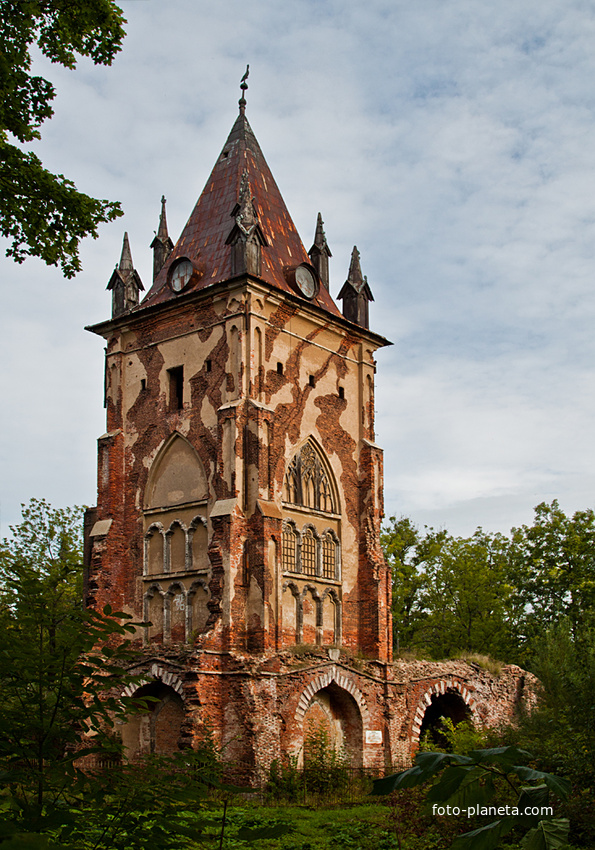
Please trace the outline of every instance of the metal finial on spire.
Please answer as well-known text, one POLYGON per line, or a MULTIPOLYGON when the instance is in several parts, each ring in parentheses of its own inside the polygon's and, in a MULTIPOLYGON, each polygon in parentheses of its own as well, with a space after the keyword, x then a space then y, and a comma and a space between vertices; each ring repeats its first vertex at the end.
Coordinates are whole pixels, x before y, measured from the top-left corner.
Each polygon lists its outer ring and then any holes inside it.
POLYGON ((239 101, 240 114, 245 114, 246 101, 245 97, 245 93, 248 88, 247 79, 249 75, 249 64, 247 64, 246 71, 241 79, 240 86, 241 92, 241 97, 239 101))

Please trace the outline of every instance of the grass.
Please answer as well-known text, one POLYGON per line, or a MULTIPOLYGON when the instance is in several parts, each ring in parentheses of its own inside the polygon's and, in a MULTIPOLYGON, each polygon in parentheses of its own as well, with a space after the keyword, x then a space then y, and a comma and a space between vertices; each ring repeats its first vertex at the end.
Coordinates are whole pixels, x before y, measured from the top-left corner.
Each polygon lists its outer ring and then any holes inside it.
POLYGON ((253 846, 259 850, 277 849, 282 850, 379 850, 447 850, 457 833, 469 828, 468 822, 426 816, 422 810, 422 789, 408 789, 389 798, 373 798, 360 804, 336 806, 322 805, 311 806, 289 805, 275 808, 244 802, 239 805, 230 805, 227 810, 228 827, 222 847, 228 850, 249 846, 236 838, 239 829, 243 827, 255 829, 282 824, 288 825, 291 830, 287 835, 268 840, 260 840, 253 846))
POLYGON ((461 653, 457 656, 457 660, 461 660, 471 664, 475 664, 496 676, 500 676, 502 670, 503 664, 487 655, 474 653, 461 653))

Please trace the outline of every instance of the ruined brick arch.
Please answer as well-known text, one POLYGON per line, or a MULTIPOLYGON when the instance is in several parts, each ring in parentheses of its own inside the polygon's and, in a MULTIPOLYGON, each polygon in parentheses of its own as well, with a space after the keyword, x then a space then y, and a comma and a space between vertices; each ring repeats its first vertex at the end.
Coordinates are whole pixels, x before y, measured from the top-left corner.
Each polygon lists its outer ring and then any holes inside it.
POLYGON ((184 692, 180 676, 154 663, 141 681, 126 687, 121 696, 152 697, 151 701, 145 710, 130 717, 120 730, 126 760, 134 760, 150 753, 170 754, 179 748, 181 731, 185 716, 184 692))
POLYGON ((184 692, 182 680, 178 674, 168 670, 157 663, 153 663, 151 667, 140 680, 127 686, 122 692, 122 696, 131 697, 142 687, 155 681, 160 681, 165 685, 171 687, 184 701, 184 692))
POLYGON ((448 693, 456 692, 464 702, 472 718, 475 718, 475 709, 476 703, 467 687, 456 678, 448 678, 435 683, 428 688, 419 702, 411 725, 410 740, 413 745, 419 743, 422 724, 427 710, 432 703, 432 697, 441 697, 448 693))
POLYGON ((187 546, 186 559, 187 569, 200 570, 208 570, 210 566, 208 555, 208 527, 206 517, 197 514, 191 521, 187 529, 187 546))
POLYGON ((350 694, 358 706, 364 728, 369 724, 369 713, 364 695, 351 680, 340 670, 333 666, 328 670, 316 678, 305 688, 300 697, 296 711, 296 719, 299 723, 303 723, 305 715, 315 694, 333 684, 350 694))
POLYGON ((322 645, 322 601, 318 589, 313 584, 305 584, 299 598, 299 602, 302 612, 301 618, 302 622, 302 642, 309 644, 322 645), (304 605, 309 594, 311 598, 314 606, 314 614, 313 623, 308 610, 309 604, 304 605))
POLYGON ((172 572, 190 569, 188 554, 188 539, 187 528, 184 522, 177 518, 172 520, 168 528, 165 532, 165 568, 164 572, 172 572))
POLYGON ((297 447, 285 470, 283 492, 283 501, 289 504, 295 504, 334 514, 340 513, 340 505, 339 492, 333 470, 324 451, 318 442, 313 436, 309 436, 297 447))

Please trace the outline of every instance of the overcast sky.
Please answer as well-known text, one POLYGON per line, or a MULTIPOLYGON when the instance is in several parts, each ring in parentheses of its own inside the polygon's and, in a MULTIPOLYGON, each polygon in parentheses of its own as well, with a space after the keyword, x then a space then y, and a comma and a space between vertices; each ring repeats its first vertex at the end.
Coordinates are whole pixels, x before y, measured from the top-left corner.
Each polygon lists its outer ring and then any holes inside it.
POLYGON ((468 536, 478 524, 493 532, 531 521, 535 504, 557 498, 568 512, 594 506, 595 452, 593 447, 595 348, 595 7, 593 0, 343 0, 167 0, 121 0, 128 23, 124 48, 110 69, 82 61, 74 72, 38 60, 35 71, 51 78, 57 89, 55 112, 34 148, 48 168, 72 178, 82 192, 122 202, 126 217, 102 227, 99 240, 83 243, 83 272, 71 282, 33 258, 21 266, 1 258, 1 531, 18 518, 20 502, 43 496, 56 505, 95 504, 96 438, 106 430, 102 405, 103 341, 82 328, 110 316, 110 295, 104 290, 120 254, 123 231, 128 230, 135 266, 148 287, 152 269, 151 239, 157 226, 161 194, 167 195, 170 236, 177 239, 236 117, 239 79, 250 62, 247 115, 308 250, 320 209, 331 249, 331 293, 336 296, 346 277, 351 249, 357 243, 374 298, 370 326, 395 344, 377 353, 377 439, 385 451, 385 512, 468 536))

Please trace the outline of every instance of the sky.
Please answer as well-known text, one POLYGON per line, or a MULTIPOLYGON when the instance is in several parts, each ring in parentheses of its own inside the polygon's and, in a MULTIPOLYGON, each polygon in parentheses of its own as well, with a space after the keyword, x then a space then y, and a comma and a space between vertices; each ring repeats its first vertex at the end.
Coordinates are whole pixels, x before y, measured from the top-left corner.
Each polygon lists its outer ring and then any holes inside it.
POLYGON ((394 343, 377 353, 376 438, 385 451, 385 513, 467 536, 477 527, 502 532, 531 521, 535 504, 556 499, 567 513, 594 506, 595 333, 595 5, 593 0, 371 0, 220 0, 120 0, 128 23, 123 49, 110 68, 82 60, 73 72, 36 57, 34 69, 56 85, 55 116, 42 126, 42 139, 31 146, 49 169, 72 179, 87 195, 121 201, 126 216, 100 228, 100 238, 82 243, 83 272, 71 281, 34 258, 19 266, 0 255, 0 502, 2 534, 19 518, 20 503, 43 496, 56 506, 96 503, 96 440, 103 432, 103 340, 82 329, 111 315, 110 293, 105 290, 128 230, 135 265, 148 289, 152 274, 152 240, 165 193, 170 236, 177 240, 237 115, 240 79, 250 62, 247 115, 307 249, 312 244, 317 212, 321 211, 331 252, 331 293, 336 297, 347 275, 352 245, 356 245, 375 300, 370 306, 370 327, 394 343))

